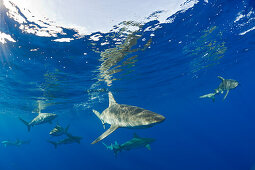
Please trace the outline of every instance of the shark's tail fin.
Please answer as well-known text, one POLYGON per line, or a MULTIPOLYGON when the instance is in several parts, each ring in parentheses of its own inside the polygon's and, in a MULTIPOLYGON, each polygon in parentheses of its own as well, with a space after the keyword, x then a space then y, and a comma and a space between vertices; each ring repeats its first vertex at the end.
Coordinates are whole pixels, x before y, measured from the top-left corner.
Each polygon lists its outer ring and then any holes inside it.
POLYGON ((218 93, 211 93, 207 94, 199 97, 202 98, 209 98, 213 100, 214 103, 215 99, 215 95, 218 93))
POLYGON ((56 142, 52 141, 48 141, 49 143, 53 144, 55 149, 56 149, 58 144, 56 142))
POLYGON ((31 126, 30 124, 21 118, 19 118, 27 127, 28 128, 28 132, 30 132, 31 126))
POLYGON ((111 145, 109 146, 102 142, 102 143, 107 149, 111 149, 111 145))

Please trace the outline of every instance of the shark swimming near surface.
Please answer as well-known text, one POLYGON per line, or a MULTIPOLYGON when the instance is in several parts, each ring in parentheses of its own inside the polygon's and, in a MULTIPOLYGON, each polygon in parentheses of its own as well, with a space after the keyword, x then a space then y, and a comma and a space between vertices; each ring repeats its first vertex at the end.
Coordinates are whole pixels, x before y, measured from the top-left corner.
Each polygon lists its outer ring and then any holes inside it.
POLYGON ((114 152, 115 156, 120 152, 124 150, 128 151, 133 149, 142 148, 144 147, 148 149, 149 150, 151 150, 150 144, 156 140, 152 138, 142 138, 140 137, 136 134, 134 134, 134 137, 130 140, 120 145, 115 141, 115 144, 112 144, 108 146, 107 145, 103 143, 106 148, 112 150, 114 152))
POLYGON ((18 118, 27 126, 28 130, 29 132, 31 128, 31 127, 37 125, 47 123, 52 123, 52 120, 56 118, 57 116, 56 114, 48 113, 43 113, 39 112, 39 114, 30 122, 28 122, 22 119, 23 118, 18 118))
POLYGON ((230 90, 231 90, 237 87, 239 84, 236 80, 230 79, 224 79, 223 77, 219 76, 218 77, 220 80, 221 78, 221 82, 222 81, 217 89, 216 88, 214 93, 210 93, 199 97, 202 98, 211 98, 214 102, 215 100, 215 95, 220 94, 220 93, 223 94, 225 90, 226 92, 226 93, 223 99, 224 100, 225 100, 230 90))
POLYGON ((50 123, 51 125, 53 118, 54 120, 57 116, 56 114, 50 113, 41 113, 41 111, 43 107, 42 105, 41 107, 41 101, 38 101, 38 115, 30 122, 28 122, 19 117, 19 118, 27 127, 29 132, 30 131, 31 127, 37 125, 46 123, 50 123))
POLYGON ((80 144, 80 139, 81 141, 82 137, 76 136, 72 136, 71 134, 67 134, 67 138, 64 139, 56 142, 52 141, 47 141, 52 144, 53 144, 56 149, 58 145, 69 144, 76 143, 80 144))
POLYGON ((111 125, 111 127, 95 140, 91 143, 94 144, 100 141, 109 135, 117 129, 122 127, 123 128, 145 128, 150 127, 155 124, 163 122, 165 119, 165 117, 161 115, 145 109, 134 106, 127 105, 123 104, 118 104, 115 100, 111 92, 108 92, 109 100, 109 107, 104 110, 101 115, 98 111, 94 110, 93 111, 96 115, 101 121, 104 127, 105 122, 111 125))
POLYGON ((17 146, 18 147, 24 144, 28 144, 31 142, 29 141, 23 141, 18 139, 14 142, 7 140, 1 142, 2 145, 3 143, 4 147, 11 146, 17 146))
POLYGON ((50 131, 49 135, 50 134, 52 136, 61 136, 65 134, 67 135, 68 134, 68 130, 70 126, 69 124, 66 128, 64 128, 58 124, 50 131))

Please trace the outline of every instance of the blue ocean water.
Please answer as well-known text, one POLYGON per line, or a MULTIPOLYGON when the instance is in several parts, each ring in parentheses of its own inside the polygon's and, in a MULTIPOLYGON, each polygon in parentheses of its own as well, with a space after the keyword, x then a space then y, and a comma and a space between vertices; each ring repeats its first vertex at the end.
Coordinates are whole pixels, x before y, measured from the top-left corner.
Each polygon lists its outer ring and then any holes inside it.
MULTIPOLYGON (((23 25, 8 15, 8 10, 0 0, 0 32, 10 36, 14 41, 10 39, 4 43, 0 41, 0 88, 0 141, 9 140, 30 140, 30 144, 20 146, 0 147, 0 170, 28 170, 59 169, 63 170, 104 169, 128 169, 139 170, 143 169, 182 170, 255 170, 255 132, 254 86, 255 60, 254 56, 255 34, 255 0, 210 0, 208 2, 200 0, 191 8, 176 13, 168 18, 168 22, 161 23, 156 19, 142 24, 128 21, 121 23, 126 26, 135 26, 139 28, 135 31, 126 30, 119 25, 107 33, 96 32, 85 36, 79 36, 77 30, 62 28, 62 33, 56 33, 49 36, 39 36, 36 31, 30 33, 21 29, 24 25, 35 30, 44 28, 28 19, 23 25), (102 141, 108 145, 115 142, 123 143, 133 138, 134 133, 145 138, 153 138, 157 140, 151 144, 151 150, 143 148, 120 152, 115 158, 113 151, 106 149, 102 142, 93 145, 90 143, 105 131, 100 120, 93 114, 92 109, 102 112, 108 105, 108 91, 112 92, 116 101, 121 104, 135 105, 152 111, 161 114, 166 117, 165 121, 150 128, 142 129, 130 129, 120 128, 102 141), (57 122, 65 127, 70 124, 69 132, 73 135, 82 137, 81 144, 59 145, 56 150, 49 140, 58 141, 64 137, 51 137, 49 133, 57 122), (221 83, 217 76, 237 80, 240 84, 236 89, 230 90, 226 100, 223 100, 224 95, 217 95, 215 101, 198 97, 211 92, 221 83), (59 116, 50 124, 39 125, 31 128, 31 132, 27 132, 27 127, 18 119, 21 117, 28 121, 37 116, 39 101, 41 108, 45 113, 54 113, 59 116), (53 41, 62 38, 74 38, 69 42, 63 42, 53 41)), ((18 7, 13 4, 18 14, 26 18, 18 7)))

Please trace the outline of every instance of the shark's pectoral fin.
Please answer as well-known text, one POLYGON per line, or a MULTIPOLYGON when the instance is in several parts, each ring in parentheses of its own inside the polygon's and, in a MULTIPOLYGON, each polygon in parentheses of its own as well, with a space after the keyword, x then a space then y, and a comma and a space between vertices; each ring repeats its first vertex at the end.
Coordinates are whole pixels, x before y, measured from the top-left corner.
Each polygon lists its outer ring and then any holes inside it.
POLYGON ((112 125, 111 126, 111 127, 100 136, 90 144, 94 144, 100 141, 109 135, 117 129, 118 129, 118 126, 112 125))
POLYGON ((105 124, 103 118, 102 120, 101 116, 99 112, 93 109, 92 111, 93 111, 96 116, 100 119, 103 125, 104 130, 105 129, 105 125, 103 124, 105 124))
POLYGON ((223 77, 219 76, 217 77, 223 81, 225 80, 223 77))
POLYGON ((149 144, 145 145, 145 147, 149 150, 151 150, 151 148, 149 144))
POLYGON ((225 95, 223 100, 225 100, 229 92, 229 91, 228 89, 225 95))

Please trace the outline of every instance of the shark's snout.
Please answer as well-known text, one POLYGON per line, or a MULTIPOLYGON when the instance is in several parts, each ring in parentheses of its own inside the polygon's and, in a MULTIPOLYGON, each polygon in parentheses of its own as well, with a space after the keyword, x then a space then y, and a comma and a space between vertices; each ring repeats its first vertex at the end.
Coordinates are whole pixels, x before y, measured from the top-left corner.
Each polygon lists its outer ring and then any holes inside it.
POLYGON ((235 88, 236 87, 240 84, 236 81, 235 83, 234 83, 235 88))
POLYGON ((155 116, 154 119, 156 123, 159 123, 164 121, 165 119, 165 117, 161 115, 160 116, 159 114, 155 116))

